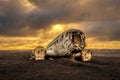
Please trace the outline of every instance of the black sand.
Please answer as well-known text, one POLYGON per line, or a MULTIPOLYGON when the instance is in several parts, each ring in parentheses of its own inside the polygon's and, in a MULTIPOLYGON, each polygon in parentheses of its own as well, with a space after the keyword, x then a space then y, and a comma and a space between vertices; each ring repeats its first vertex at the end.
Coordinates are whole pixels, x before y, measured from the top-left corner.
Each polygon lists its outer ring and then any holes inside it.
POLYGON ((120 50, 92 50, 93 54, 93 58, 92 61, 88 62, 78 62, 80 63, 73 62, 68 59, 64 58, 57 59, 52 61, 48 60, 40 61, 31 61, 29 60, 31 52, 32 51, 0 51, 0 80, 120 80, 120 50))

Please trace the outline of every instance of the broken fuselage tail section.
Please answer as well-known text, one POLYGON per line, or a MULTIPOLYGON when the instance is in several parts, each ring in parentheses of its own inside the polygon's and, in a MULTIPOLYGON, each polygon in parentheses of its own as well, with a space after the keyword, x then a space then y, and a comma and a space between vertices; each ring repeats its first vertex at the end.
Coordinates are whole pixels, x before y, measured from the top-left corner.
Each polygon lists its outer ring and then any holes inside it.
POLYGON ((43 58, 39 58, 35 57, 36 58, 39 60, 41 60, 45 59, 45 56, 51 57, 71 57, 71 55, 73 59, 74 58, 76 60, 88 61, 91 60, 92 55, 90 51, 88 50, 83 49, 86 47, 85 36, 85 34, 80 30, 75 29, 71 29, 69 30, 68 30, 64 32, 58 36, 51 42, 50 42, 46 48, 46 51, 45 48, 42 52, 41 49, 39 48, 40 49, 36 48, 33 52, 33 54, 38 53, 42 55, 40 56, 42 56, 44 52, 45 55, 44 54, 43 58), (41 51, 41 53, 39 52, 41 51))
POLYGON ((46 49, 47 54, 50 56, 52 55, 53 56, 66 56, 70 55, 74 53, 77 53, 83 50, 86 45, 85 41, 85 37, 82 31, 76 30, 67 30, 69 31, 65 31, 65 32, 61 34, 57 37, 50 43, 49 44, 46 49), (51 51, 55 53, 50 54, 51 51))

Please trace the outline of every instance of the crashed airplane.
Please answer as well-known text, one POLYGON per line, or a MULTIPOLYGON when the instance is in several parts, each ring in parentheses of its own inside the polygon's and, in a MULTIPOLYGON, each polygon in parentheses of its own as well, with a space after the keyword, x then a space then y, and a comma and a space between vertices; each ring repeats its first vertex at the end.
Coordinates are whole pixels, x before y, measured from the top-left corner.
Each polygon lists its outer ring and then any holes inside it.
POLYGON ((68 30, 59 35, 52 41, 47 45, 46 50, 44 47, 40 46, 36 47, 32 52, 31 57, 30 59, 41 60, 45 60, 47 57, 47 59, 51 58, 53 59, 57 57, 57 58, 60 57, 66 57, 74 59, 72 60, 81 61, 90 61, 92 57, 92 54, 90 50, 86 49, 85 50, 86 44, 85 39, 85 35, 81 30, 75 29, 72 29, 68 30))

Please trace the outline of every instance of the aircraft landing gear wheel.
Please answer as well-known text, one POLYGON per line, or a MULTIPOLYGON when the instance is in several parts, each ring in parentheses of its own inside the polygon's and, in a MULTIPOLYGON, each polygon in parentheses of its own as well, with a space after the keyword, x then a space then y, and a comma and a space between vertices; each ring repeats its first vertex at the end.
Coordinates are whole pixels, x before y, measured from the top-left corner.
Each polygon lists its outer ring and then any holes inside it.
POLYGON ((33 52, 35 60, 44 60, 46 55, 46 52, 44 47, 40 46, 39 46, 35 48, 33 52))
POLYGON ((92 58, 92 52, 89 50, 86 49, 82 51, 81 54, 81 60, 84 61, 90 61, 92 58))

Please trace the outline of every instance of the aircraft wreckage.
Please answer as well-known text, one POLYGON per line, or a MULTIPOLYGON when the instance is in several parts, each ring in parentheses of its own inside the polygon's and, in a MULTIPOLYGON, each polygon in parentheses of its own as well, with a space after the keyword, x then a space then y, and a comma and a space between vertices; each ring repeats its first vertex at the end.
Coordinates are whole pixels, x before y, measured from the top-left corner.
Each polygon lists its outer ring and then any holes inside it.
POLYGON ((76 29, 72 29, 68 30, 59 35, 52 41, 47 45, 46 50, 44 47, 40 46, 36 47, 32 52, 31 57, 30 59, 41 60, 45 60, 47 58, 51 58, 62 57, 66 57, 71 58, 78 61, 90 61, 92 57, 92 54, 90 50, 86 49, 85 50, 86 45, 85 38, 86 38, 84 33, 80 30, 76 29))

